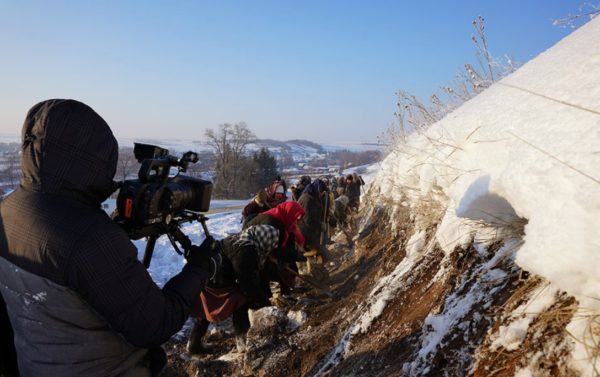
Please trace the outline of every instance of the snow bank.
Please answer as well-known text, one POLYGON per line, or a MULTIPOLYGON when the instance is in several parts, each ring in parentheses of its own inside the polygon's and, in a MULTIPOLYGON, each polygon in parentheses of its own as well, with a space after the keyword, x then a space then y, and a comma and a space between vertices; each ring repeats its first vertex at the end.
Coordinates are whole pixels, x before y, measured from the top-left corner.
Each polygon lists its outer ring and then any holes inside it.
MULTIPOLYGON (((437 234, 439 243, 448 252, 474 235, 469 223, 485 222, 507 229, 520 229, 525 222, 523 242, 516 255, 516 263, 522 268, 546 278, 556 286, 576 297, 582 309, 600 311, 600 240, 597 236, 600 225, 600 59, 600 18, 596 18, 553 47, 467 103, 427 130, 426 135, 412 134, 406 145, 400 146, 385 159, 375 181, 381 192, 396 201, 406 200, 415 209, 426 198, 435 198, 447 208, 437 234)), ((572 323, 569 328, 580 341, 584 335, 584 324, 572 323)), ((589 360, 583 346, 578 346, 572 358, 589 360)), ((591 375, 590 361, 580 369, 591 375)))
POLYGON ((409 188, 414 200, 424 196, 435 186, 441 187, 452 203, 456 216, 498 222, 510 222, 519 217, 527 219, 525 242, 517 257, 517 263, 525 269, 548 278, 562 288, 580 298, 586 306, 600 310, 600 300, 586 298, 597 297, 600 290, 600 276, 596 273, 600 260, 600 241, 596 235, 600 225, 600 176, 597 172, 600 164, 600 45, 600 19, 592 21, 543 54, 433 126, 428 132, 429 138, 414 134, 408 144, 386 159, 377 178, 384 193, 400 194, 400 188, 409 188))

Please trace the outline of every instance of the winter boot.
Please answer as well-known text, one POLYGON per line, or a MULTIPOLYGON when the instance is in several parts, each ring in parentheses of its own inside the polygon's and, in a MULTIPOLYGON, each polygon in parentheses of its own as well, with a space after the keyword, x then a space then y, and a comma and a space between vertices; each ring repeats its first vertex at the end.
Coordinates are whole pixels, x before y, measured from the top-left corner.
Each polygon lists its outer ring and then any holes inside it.
POLYGON ((186 347, 187 351, 191 354, 198 354, 207 353, 205 347, 203 346, 202 339, 206 333, 209 325, 208 321, 204 319, 193 319, 192 327, 186 347))

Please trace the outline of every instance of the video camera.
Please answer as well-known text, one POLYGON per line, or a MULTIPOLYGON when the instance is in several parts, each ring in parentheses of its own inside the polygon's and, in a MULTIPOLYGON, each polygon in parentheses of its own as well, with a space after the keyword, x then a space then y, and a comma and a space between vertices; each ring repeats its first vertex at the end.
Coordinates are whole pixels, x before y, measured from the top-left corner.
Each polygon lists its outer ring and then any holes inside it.
POLYGON ((115 220, 127 233, 130 239, 139 239, 145 237, 149 237, 143 262, 145 266, 149 266, 156 239, 163 234, 167 234, 177 252, 183 254, 176 245, 175 240, 182 245, 185 254, 192 245, 188 237, 181 232, 180 225, 186 222, 200 221, 207 237, 210 236, 205 222, 207 218, 199 212, 209 211, 212 189, 212 182, 178 174, 186 171, 189 163, 195 163, 199 160, 197 154, 193 152, 187 152, 179 159, 169 154, 168 150, 154 145, 134 143, 134 156, 141 165, 137 179, 123 181, 117 198, 117 212, 115 220), (177 169, 176 174, 171 174, 173 169, 177 169))

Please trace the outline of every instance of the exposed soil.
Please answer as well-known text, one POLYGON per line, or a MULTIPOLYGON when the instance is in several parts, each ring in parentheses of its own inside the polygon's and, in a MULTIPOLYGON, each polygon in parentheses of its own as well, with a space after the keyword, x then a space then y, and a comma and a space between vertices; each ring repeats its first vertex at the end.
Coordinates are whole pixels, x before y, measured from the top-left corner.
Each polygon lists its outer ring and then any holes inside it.
POLYGON ((370 245, 372 252, 357 259, 354 255, 354 244, 342 235, 338 237, 341 241, 333 244, 328 247, 335 260, 332 265, 325 266, 329 276, 318 283, 328 287, 332 295, 327 295, 301 279, 297 279, 296 288, 289 299, 277 304, 287 310, 301 310, 307 314, 307 322, 294 334, 287 334, 279 339, 273 339, 270 352, 259 356, 255 350, 250 350, 244 355, 231 351, 236 349, 231 331, 221 331, 209 335, 207 340, 211 343, 219 346, 214 349, 214 353, 192 358, 185 350, 185 340, 172 339, 164 346, 168 353, 169 365, 162 375, 167 377, 182 376, 241 376, 255 375, 302 376, 307 374, 335 344, 346 327, 343 313, 349 313, 362 302, 376 280, 383 259, 393 268, 393 264, 403 257, 401 253, 388 253, 385 259, 384 246, 370 245), (268 362, 257 362, 254 358, 269 358, 268 362), (281 353, 285 357, 278 357, 281 353))
POLYGON ((491 350, 491 339, 515 307, 519 305, 523 292, 539 283, 539 279, 531 277, 525 279, 510 257, 503 259, 496 267, 507 273, 502 282, 492 284, 485 293, 484 300, 471 306, 459 326, 447 332, 428 361, 427 371, 418 374, 407 372, 406 366, 418 358, 422 335, 431 329, 424 328, 425 319, 430 315, 443 312, 448 296, 465 294, 478 280, 477 267, 487 262, 502 245, 502 241, 489 247, 487 254, 480 254, 471 246, 465 250, 457 250, 447 255, 435 244, 435 222, 427 231, 426 242, 433 246, 414 267, 404 285, 397 290, 381 314, 371 323, 367 333, 354 334, 343 359, 322 370, 328 357, 338 357, 332 352, 358 317, 360 309, 379 279, 390 274, 405 257, 407 240, 414 231, 409 212, 401 209, 392 220, 385 210, 375 211, 354 241, 339 233, 335 238, 336 242, 328 247, 335 261, 322 267, 319 284, 327 286, 332 294, 326 294, 299 278, 291 297, 276 302, 284 310, 299 310, 307 314, 307 320, 299 328, 291 331, 275 323, 274 331, 260 333, 248 332, 249 348, 243 355, 236 352, 232 333, 226 327, 210 333, 207 340, 214 345, 212 353, 192 358, 185 352, 185 340, 171 340, 166 346, 169 357, 169 366, 162 376, 280 376, 293 377, 316 376, 467 376, 513 376, 519 368, 536 363, 541 376, 570 376, 574 374, 561 362, 568 350, 564 328, 570 319, 569 310, 577 304, 564 294, 549 311, 534 322, 521 348, 512 352, 491 350), (447 272, 441 278, 434 279, 441 267, 447 272), (397 225, 392 235, 390 229, 391 221, 397 225))

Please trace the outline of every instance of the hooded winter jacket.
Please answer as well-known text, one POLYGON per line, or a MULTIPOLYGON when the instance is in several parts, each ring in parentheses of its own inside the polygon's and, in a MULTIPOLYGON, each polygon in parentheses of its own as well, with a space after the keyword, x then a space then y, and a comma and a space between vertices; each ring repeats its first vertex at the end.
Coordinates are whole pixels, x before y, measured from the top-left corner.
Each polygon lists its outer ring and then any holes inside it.
POLYGON ((302 233, 306 239, 306 247, 315 247, 321 244, 320 237, 323 230, 324 219, 324 207, 319 196, 320 191, 311 191, 305 190, 301 196, 298 202, 306 211, 306 215, 301 219, 298 225, 302 233))
POLYGON ((118 158, 118 145, 107 123, 87 105, 71 100, 48 100, 34 106, 27 115, 22 132, 22 184, 0 204, 0 291, 5 300, 14 331, 21 376, 149 376, 157 361, 164 358, 164 351, 156 348, 181 329, 189 314, 190 308, 203 286, 207 273, 201 268, 188 264, 160 290, 137 257, 137 250, 123 230, 100 209, 100 205, 114 190, 113 178, 118 158))

